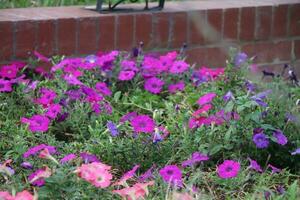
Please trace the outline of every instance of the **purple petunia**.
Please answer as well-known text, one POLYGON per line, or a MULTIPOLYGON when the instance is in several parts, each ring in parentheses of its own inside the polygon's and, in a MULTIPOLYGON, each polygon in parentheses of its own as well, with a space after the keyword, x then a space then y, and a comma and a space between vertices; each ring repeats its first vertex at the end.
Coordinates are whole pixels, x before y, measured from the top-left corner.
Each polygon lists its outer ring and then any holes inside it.
POLYGON ((287 144, 288 140, 286 136, 285 136, 281 130, 275 130, 273 133, 273 137, 275 138, 277 143, 284 146, 285 145, 287 144))
POLYGON ((223 96, 223 100, 226 102, 230 101, 230 100, 234 99, 233 93, 230 91, 229 91, 223 96))
POLYGON ((244 63, 245 63, 248 58, 247 54, 246 54, 242 52, 240 53, 238 53, 234 58, 234 62, 235 66, 239 67, 244 63))
POLYGON ((299 156, 300 152, 300 148, 297 148, 295 151, 291 152, 291 155, 297 155, 298 154, 299 156))
POLYGON ((84 153, 80 153, 80 157, 83 159, 84 163, 101 162, 100 161, 97 157, 98 156, 89 153, 83 152, 84 153))
POLYGON ((153 171, 155 167, 155 165, 152 166, 152 167, 147 170, 144 174, 140 175, 139 180, 141 182, 145 182, 145 181, 154 177, 153 175, 153 171))
POLYGON ((188 70, 189 65, 184 61, 175 61, 171 67, 170 66, 169 72, 172 74, 180 74, 186 71, 187 70, 188 70))
POLYGON ((113 137, 115 137, 119 135, 118 129, 116 125, 111 121, 108 121, 107 123, 107 127, 113 137))
POLYGON ((261 133, 257 133, 259 134, 254 134, 252 139, 256 146, 256 147, 261 149, 264 148, 268 147, 269 143, 269 141, 265 134, 261 133))
POLYGON ((250 163, 249 169, 250 168, 258 172, 263 172, 262 168, 261 167, 257 162, 258 161, 253 160, 250 158, 248 158, 248 159, 250 163))
POLYGON ((33 167, 31 163, 27 162, 23 162, 21 163, 21 167, 22 167, 26 169, 32 169, 33 167))

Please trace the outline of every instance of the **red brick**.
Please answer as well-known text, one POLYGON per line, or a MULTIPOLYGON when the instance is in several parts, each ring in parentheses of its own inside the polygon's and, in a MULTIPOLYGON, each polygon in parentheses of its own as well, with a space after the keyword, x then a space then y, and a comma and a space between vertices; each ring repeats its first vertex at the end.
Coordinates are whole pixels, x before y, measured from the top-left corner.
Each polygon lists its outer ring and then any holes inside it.
POLYGON ((71 55, 75 53, 76 47, 76 20, 74 19, 59 19, 58 22, 58 36, 57 40, 58 50, 58 54, 60 54, 71 55))
POLYGON ((222 33, 222 17, 223 13, 222 9, 217 9, 219 10, 208 10, 207 13, 207 20, 208 28, 212 28, 210 32, 205 39, 206 41, 206 43, 214 43, 219 42, 221 41, 222 33))
POLYGON ((224 12, 224 23, 223 38, 226 39, 234 40, 238 39, 238 23, 239 13, 239 9, 234 9, 235 8, 231 9, 226 9, 224 12))
POLYGON ((97 19, 95 18, 81 18, 83 19, 79 19, 79 26, 78 49, 78 53, 81 54, 89 54, 93 53, 98 49, 97 44, 97 25, 98 27, 97 19))
POLYGON ((272 7, 268 6, 264 6, 266 7, 258 7, 257 9, 257 13, 256 30, 256 34, 255 38, 259 40, 267 39, 270 37, 271 33, 272 15, 272 7))
POLYGON ((197 48, 189 49, 187 52, 187 61, 192 64, 196 63, 196 67, 198 68, 202 66, 211 67, 213 68, 218 67, 224 67, 226 62, 226 52, 224 49, 216 47, 214 48, 208 48, 202 47, 204 48, 197 48))
POLYGON ((190 12, 188 17, 189 31, 189 37, 188 35, 189 40, 188 45, 201 45, 205 44, 205 28, 207 24, 206 13, 205 11, 192 11, 194 12, 190 12))
POLYGON ((174 48, 180 48, 183 44, 187 42, 187 13, 183 12, 179 12, 181 13, 174 13, 172 16, 173 24, 174 22, 171 33, 172 31, 171 47, 174 48))
POLYGON ((153 31, 154 47, 168 48, 169 35, 170 17, 168 13, 154 13, 154 27, 153 31))
POLYGON ((247 41, 252 40, 254 39, 255 21, 255 8, 251 7, 245 7, 241 9, 241 13, 240 30, 240 37, 239 35, 240 40, 244 41, 245 40, 247 41))
POLYGON ((26 59, 34 50, 36 42, 36 23, 32 21, 20 21, 16 23, 16 48, 16 56, 17 58, 26 59))
POLYGON ((278 42, 267 42, 253 43, 242 46, 242 50, 245 52, 250 56, 257 56, 256 61, 260 63, 268 63, 280 61, 287 61, 291 59, 291 42, 289 41, 282 41, 278 42))
POLYGON ((273 20, 273 29, 272 36, 275 37, 286 37, 287 33, 287 19, 288 9, 288 5, 280 5, 274 7, 273 20))
POLYGON ((98 46, 100 51, 102 51, 113 50, 115 47, 115 16, 101 16, 103 17, 99 18, 99 42, 98 46))
POLYGON ((295 40, 294 43, 294 54, 297 60, 300 60, 300 40, 295 40))
POLYGON ((37 48, 36 50, 46 56, 52 56, 54 52, 54 48, 55 34, 55 26, 54 21, 50 20, 45 20, 47 21, 40 21, 38 22, 37 39, 37 48))
POLYGON ((138 44, 142 41, 144 44, 144 46, 146 49, 151 47, 152 45, 151 37, 152 33, 152 14, 146 13, 148 14, 138 14, 134 17, 136 17, 136 24, 135 29, 136 27, 135 36, 135 43, 138 44))
POLYGON ((10 22, 0 22, 0 48, 0 61, 5 61, 10 60, 10 59, 13 55, 13 24, 10 22))
MULTIPOLYGON (((133 44, 134 30, 133 31, 134 26, 133 15, 119 15, 118 18, 118 24, 116 44, 117 44, 117 48, 124 50, 128 50, 133 48, 133 44)), ((110 33, 113 34, 113 32, 110 33)))
POLYGON ((289 26, 290 30, 290 36, 300 36, 300 4, 296 4, 294 5, 290 5, 290 22, 289 26))

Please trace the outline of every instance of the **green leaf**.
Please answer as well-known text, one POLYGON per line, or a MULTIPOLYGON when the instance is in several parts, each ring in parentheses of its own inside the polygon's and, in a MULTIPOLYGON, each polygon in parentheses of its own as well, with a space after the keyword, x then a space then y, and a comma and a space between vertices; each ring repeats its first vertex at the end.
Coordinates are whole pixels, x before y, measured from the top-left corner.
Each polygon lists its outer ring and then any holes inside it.
POLYGON ((121 91, 117 91, 114 95, 114 98, 115 102, 118 102, 121 96, 121 91))

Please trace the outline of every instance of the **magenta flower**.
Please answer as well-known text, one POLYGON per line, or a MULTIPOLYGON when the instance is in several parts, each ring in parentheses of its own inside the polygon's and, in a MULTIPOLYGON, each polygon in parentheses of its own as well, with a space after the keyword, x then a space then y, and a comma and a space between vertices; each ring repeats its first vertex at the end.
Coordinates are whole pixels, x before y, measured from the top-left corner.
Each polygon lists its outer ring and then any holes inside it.
POLYGON ((177 82, 179 83, 174 84, 170 84, 168 87, 168 91, 171 93, 176 93, 178 91, 183 91, 185 86, 184 82, 182 81, 177 82))
POLYGON ((285 145, 287 144, 288 140, 286 136, 285 136, 281 130, 277 130, 273 132, 273 136, 276 140, 277 143, 284 146, 285 145))
POLYGON ((153 119, 146 115, 139 115, 137 116, 131 120, 131 124, 135 132, 140 133, 140 132, 151 133, 153 132, 155 127, 155 123, 153 119))
POLYGON ((71 74, 67 74, 69 75, 64 75, 63 79, 70 85, 84 85, 81 81, 77 79, 78 78, 71 74))
POLYGON ((51 103, 52 105, 53 100, 56 98, 57 94, 53 90, 45 88, 41 88, 43 89, 40 89, 41 94, 42 94, 40 98, 36 99, 35 102, 44 106, 44 107, 48 107, 51 103))
POLYGON ((227 179, 236 177, 238 174, 240 170, 240 166, 239 162, 238 162, 231 160, 225 160, 223 163, 218 166, 217 167, 217 172, 219 177, 223 179, 227 179))
POLYGON ((59 114, 61 113, 61 106, 58 104, 53 104, 49 106, 46 113, 44 114, 51 119, 55 119, 58 115, 59 114))
POLYGON ((103 95, 106 96, 111 96, 112 94, 111 90, 107 87, 106 83, 102 82, 98 82, 97 84, 96 82, 95 89, 103 95))
POLYGON ((44 132, 48 131, 48 126, 49 128, 50 121, 46 116, 40 115, 34 115, 30 118, 21 118, 21 122, 24 123, 29 124, 29 130, 32 132, 44 132))
POLYGON ((0 77, 5 78, 12 79, 16 78, 18 71, 18 67, 17 69, 16 65, 5 65, 7 66, 2 66, 0 69, 0 77))
POLYGON ((123 60, 120 64, 121 66, 122 71, 132 71, 137 72, 138 70, 134 61, 123 60))
POLYGON ((118 76, 118 80, 125 81, 133 79, 135 75, 135 72, 133 71, 120 71, 119 75, 118 76))
POLYGON ((64 164, 70 161, 75 159, 77 156, 74 154, 69 154, 65 156, 60 160, 61 165, 62 164, 64 164))
POLYGON ((170 68, 169 72, 172 74, 180 74, 186 71, 187 70, 188 70, 189 65, 184 61, 180 60, 179 61, 175 61, 171 67, 170 68))
POLYGON ((209 157, 206 155, 199 152, 194 152, 192 155, 191 159, 189 159, 185 161, 182 162, 182 167, 192 166, 202 161, 206 161, 209 160, 209 157))
POLYGON ((145 90, 146 90, 154 94, 156 94, 160 93, 164 84, 164 81, 155 77, 154 77, 147 79, 145 82, 144 86, 145 90))
POLYGON ((172 185, 181 187, 182 185, 182 173, 180 169, 175 165, 168 165, 158 171, 160 175, 163 179, 167 183, 172 185))
POLYGON ((258 172, 263 172, 262 168, 261 167, 257 162, 258 161, 253 160, 250 158, 248 158, 248 159, 250 163, 249 169, 250 168, 258 172))
POLYGON ((11 81, 6 80, 2 79, 0 79, 0 92, 11 92, 12 90, 12 85, 11 81))
POLYGON ((128 179, 132 178, 135 174, 137 170, 140 166, 141 165, 136 165, 129 171, 125 172, 121 178, 115 183, 113 184, 116 185, 124 185, 128 179))
POLYGON ((153 165, 153 166, 146 171, 146 172, 141 175, 140 174, 139 180, 140 182, 144 182, 149 179, 153 178, 153 172, 155 165, 153 165))
POLYGON ((201 106, 211 102, 216 96, 216 94, 214 93, 208 93, 200 97, 197 101, 197 103, 201 106))
POLYGON ((36 155, 38 153, 42 150, 44 149, 48 149, 49 153, 52 154, 56 153, 56 147, 44 144, 39 144, 41 145, 34 146, 28 149, 23 155, 24 158, 27 158, 32 155, 36 155))

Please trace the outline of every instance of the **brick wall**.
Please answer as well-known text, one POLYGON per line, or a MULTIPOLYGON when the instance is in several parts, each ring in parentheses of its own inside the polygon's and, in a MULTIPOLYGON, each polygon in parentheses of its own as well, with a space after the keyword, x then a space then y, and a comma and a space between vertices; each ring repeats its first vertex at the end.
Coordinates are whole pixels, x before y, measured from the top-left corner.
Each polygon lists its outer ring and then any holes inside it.
MULTIPOLYGON (((111 14, 101 14, 78 7, 11 9, 0 10, 0 63, 18 59, 27 59, 29 52, 36 50, 48 56, 57 54, 74 55, 84 55, 114 49, 129 50, 141 41, 145 43, 145 49, 158 51, 179 50, 184 42, 188 44, 187 54, 189 62, 195 62, 199 65, 205 65, 213 67, 224 66, 229 47, 234 45, 252 56, 257 55, 256 61, 263 67, 268 67, 275 70, 284 63, 296 63, 300 58, 300 0, 263 0, 259 1, 245 0, 211 0, 209 1, 199 1, 167 2, 163 11, 159 12, 142 12, 111 14)), ((142 5, 126 5, 138 8, 142 5)))

